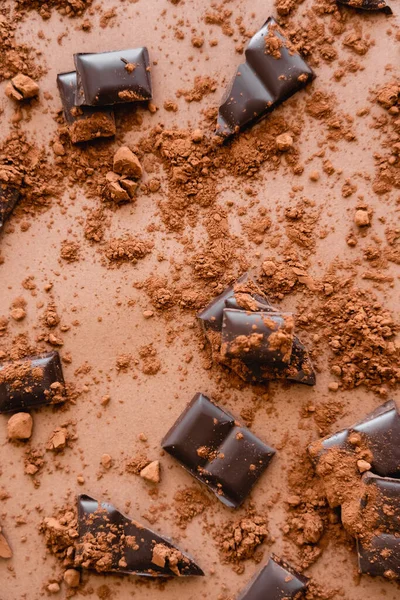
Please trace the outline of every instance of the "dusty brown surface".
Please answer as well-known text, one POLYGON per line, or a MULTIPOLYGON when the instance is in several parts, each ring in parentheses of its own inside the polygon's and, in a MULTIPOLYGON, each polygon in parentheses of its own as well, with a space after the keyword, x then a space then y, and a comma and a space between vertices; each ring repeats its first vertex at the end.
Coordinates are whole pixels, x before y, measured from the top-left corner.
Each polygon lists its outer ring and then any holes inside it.
POLYGON ((399 398, 398 315, 400 244, 398 218, 400 191, 399 166, 399 16, 357 13, 327 0, 278 0, 234 0, 222 3, 158 0, 80 2, 54 1, 39 16, 36 2, 4 0, 0 8, 0 38, 6 51, 0 58, 0 179, 23 176, 22 201, 0 236, 0 358, 19 358, 37 350, 58 348, 62 357, 69 398, 64 407, 47 407, 33 412, 33 435, 27 443, 7 441, 7 416, 0 417, 0 527, 14 554, 11 560, 0 559, 0 600, 32 600, 69 595, 61 563, 47 552, 39 527, 44 517, 53 517, 81 492, 105 499, 135 519, 168 536, 189 552, 206 572, 206 578, 160 583, 85 573, 76 596, 96 600, 171 600, 176 597, 227 600, 236 596, 272 549, 314 578, 308 599, 395 600, 400 592, 396 583, 357 577, 355 547, 326 503, 324 492, 306 456, 307 443, 360 419, 387 397, 399 398), (195 321, 195 311, 249 267, 272 302, 297 313, 296 330, 312 351, 318 371, 316 388, 273 383, 267 388, 252 388, 211 363, 209 349, 195 321), (160 440, 197 390, 206 393, 246 422, 253 432, 279 451, 244 507, 233 514, 160 450, 160 440), (154 106, 118 110, 116 139, 73 149, 63 128, 55 75, 73 68, 72 52, 117 49, 147 44, 153 64, 154 106), (279 14, 292 43, 303 52, 318 75, 313 85, 226 148, 212 138, 217 105, 238 64, 247 38, 271 15, 279 14), (124 144, 136 154, 144 173, 137 189, 121 204, 104 192, 116 150, 124 144), (39 96, 20 104, 5 95, 6 82, 20 71, 39 82, 39 96), (156 486, 138 475, 142 469, 160 459, 162 478, 156 486), (6 12, 18 3, 24 9, 12 17, 6 12))

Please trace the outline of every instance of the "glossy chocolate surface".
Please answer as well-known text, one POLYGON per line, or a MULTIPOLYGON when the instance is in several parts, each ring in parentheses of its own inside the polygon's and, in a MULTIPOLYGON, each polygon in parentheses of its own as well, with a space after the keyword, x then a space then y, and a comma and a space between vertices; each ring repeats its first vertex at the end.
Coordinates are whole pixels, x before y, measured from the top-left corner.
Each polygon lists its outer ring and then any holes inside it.
POLYGON ((362 511, 366 512, 369 509, 373 510, 377 520, 377 528, 382 531, 383 527, 386 532, 400 532, 400 479, 381 477, 372 473, 368 472, 362 478, 366 488, 366 492, 364 497, 361 502, 362 511))
POLYGON ((337 0, 338 3, 358 10, 373 11, 379 11, 383 12, 387 14, 392 14, 392 9, 388 6, 384 0, 337 0))
POLYGON ((79 107, 75 105, 77 82, 76 71, 62 73, 57 75, 57 84, 63 107, 64 116, 70 127, 72 141, 75 143, 87 141, 101 137, 111 137, 116 133, 114 113, 111 108, 100 108, 83 106, 79 107), (82 121, 92 120, 96 116, 96 126, 83 128, 74 125, 82 121))
POLYGON ((19 199, 19 192, 17 188, 8 185, 4 183, 0 182, 0 231, 15 207, 19 199))
POLYGON ((253 122, 258 120, 301 89, 314 78, 314 73, 299 54, 295 52, 281 32, 274 18, 270 17, 259 31, 252 37, 245 51, 246 62, 239 66, 234 78, 221 103, 219 110, 217 132, 228 137, 253 122), (266 52, 266 39, 271 35, 278 39, 282 44, 276 57, 266 52))
POLYGON ((198 392, 161 442, 163 449, 175 458, 194 476, 209 487, 223 503, 231 507, 237 507, 242 503, 275 454, 275 450, 262 442, 246 428, 242 427, 235 421, 234 417, 217 406, 202 394, 198 392))
POLYGON ((152 99, 152 91, 149 56, 147 48, 141 48, 99 53, 79 53, 74 55, 77 79, 76 105, 102 106, 130 102, 144 101, 152 99))
POLYGON ((80 537, 77 548, 76 560, 84 567, 104 572, 116 572, 151 577, 200 576, 204 575, 203 571, 185 554, 179 550, 166 539, 121 513, 112 505, 108 503, 101 503, 86 495, 79 495, 78 500, 78 532, 80 537), (107 537, 107 553, 111 553, 112 557, 109 567, 105 570, 96 566, 96 557, 86 553, 85 546, 92 543, 94 548, 99 541, 103 542, 107 537), (167 557, 163 566, 156 557, 156 553, 158 544, 163 549, 171 550, 171 558, 178 558, 176 565, 170 565, 167 557))
POLYGON ((227 306, 227 301, 234 301, 235 291, 235 286, 244 283, 249 280, 249 274, 245 273, 232 285, 229 286, 220 294, 206 306, 203 310, 198 313, 197 317, 201 322, 203 327, 206 331, 209 329, 216 331, 221 331, 223 316, 223 311, 227 306))
POLYGON ((391 534, 382 534, 374 537, 366 544, 362 544, 359 540, 357 544, 359 569, 359 572, 375 576, 384 576, 390 579, 400 579, 400 535, 398 532, 397 535, 391 534))
POLYGON ((277 557, 272 555, 267 564, 261 570, 247 588, 239 596, 236 600, 285 600, 298 599, 302 597, 302 593, 306 590, 308 582, 308 578, 296 572, 292 567, 282 560, 277 557))
POLYGON ((64 401, 65 387, 60 358, 58 352, 54 351, 41 355, 27 358, 20 361, 10 362, 0 365, 0 413, 24 411, 41 405, 56 404, 64 401))

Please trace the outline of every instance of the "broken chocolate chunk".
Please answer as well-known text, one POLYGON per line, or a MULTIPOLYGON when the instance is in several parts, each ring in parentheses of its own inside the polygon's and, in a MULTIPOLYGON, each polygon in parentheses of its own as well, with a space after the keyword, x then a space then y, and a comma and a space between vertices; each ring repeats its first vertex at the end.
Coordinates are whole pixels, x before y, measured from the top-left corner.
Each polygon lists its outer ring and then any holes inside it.
POLYGON ((298 600, 303 596, 308 584, 308 578, 298 573, 288 564, 273 554, 268 562, 256 575, 249 585, 239 596, 237 600, 298 600))
POLYGON ((78 500, 78 527, 79 539, 76 546, 75 565, 94 570, 101 573, 112 572, 152 577, 197 576, 204 575, 203 571, 184 553, 179 550, 166 539, 158 535, 149 529, 125 516, 109 503, 101 503, 86 495, 79 495, 78 500))
POLYGON ((39 356, 29 357, 19 361, 5 363, 0 366, 0 413, 24 411, 42 405, 57 404, 65 401, 65 387, 60 358, 58 352, 54 351, 39 356))
POLYGON ((366 543, 362 542, 358 540, 357 545, 358 555, 359 571, 364 574, 368 574, 374 576, 381 576, 391 580, 400 579, 400 536, 399 533, 395 534, 382 534, 375 536, 366 543))
POLYGON ((16 205, 19 199, 19 191, 17 188, 8 185, 4 183, 0 182, 0 232, 5 222, 8 218, 12 212, 16 205))
POLYGON ((212 490, 223 503, 230 507, 236 508, 243 502, 275 454, 275 450, 262 442, 247 429, 239 425, 233 416, 217 406, 201 393, 197 393, 173 426, 163 439, 161 444, 164 449, 181 463, 183 467, 212 490))
POLYGON ((72 72, 57 74, 57 83, 63 107, 64 117, 68 124, 70 136, 72 143, 77 143, 84 142, 103 137, 111 137, 115 135, 116 130, 114 114, 112 108, 80 107, 75 105, 76 90, 77 86, 76 72, 72 72))
POLYGON ((99 106, 111 105, 130 102, 146 101, 152 99, 152 90, 150 70, 149 55, 147 48, 141 48, 99 53, 79 53, 74 55, 75 64, 77 76, 76 105, 99 106))
POLYGON ((370 11, 378 11, 383 12, 387 14, 392 14, 392 9, 388 6, 384 0, 337 0, 338 3, 352 8, 361 10, 370 11))
POLYGON ((239 131, 251 123, 259 120, 302 88, 315 77, 313 71, 291 45, 289 41, 283 34, 274 18, 270 17, 263 26, 251 39, 245 51, 246 61, 238 67, 236 74, 219 107, 217 132, 224 136, 229 136, 239 131))
POLYGON ((204 331, 211 345, 214 361, 232 369, 243 379, 251 383, 262 383, 274 379, 283 379, 308 385, 315 385, 316 377, 308 352, 297 336, 293 335, 293 316, 281 312, 274 307, 246 273, 208 304, 198 315, 204 331), (271 327, 274 323, 280 323, 281 327, 272 333, 271 327), (265 331, 252 330, 252 326, 260 326, 260 323, 265 331), (236 328, 239 322, 241 331, 236 328))

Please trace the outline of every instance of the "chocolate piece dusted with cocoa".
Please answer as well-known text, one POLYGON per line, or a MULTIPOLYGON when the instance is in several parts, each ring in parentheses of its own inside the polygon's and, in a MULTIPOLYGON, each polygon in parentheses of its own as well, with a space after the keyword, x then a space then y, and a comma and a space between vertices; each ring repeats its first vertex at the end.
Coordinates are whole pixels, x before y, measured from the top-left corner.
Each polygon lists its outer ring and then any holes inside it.
POLYGON ((113 572, 131 574, 156 578, 163 577, 200 576, 204 575, 203 571, 185 554, 172 545, 169 541, 119 512, 114 506, 108 503, 101 503, 86 495, 79 495, 78 500, 78 530, 79 538, 76 545, 75 566, 94 570, 100 573, 113 572))
POLYGON ((392 10, 389 5, 386 4, 385 0, 337 0, 338 3, 355 9, 367 11, 379 11, 388 14, 392 14, 392 10))
POLYGON ((368 574, 374 576, 381 576, 390 579, 400 579, 400 537, 397 532, 397 535, 391 534, 382 534, 374 536, 365 546, 359 539, 357 543, 359 571, 364 574, 368 574))
POLYGON ((253 580, 249 585, 239 596, 237 600, 300 600, 307 588, 308 582, 308 578, 295 571, 289 564, 273 554, 266 565, 258 572, 253 580))
POLYGON ((12 212, 16 205, 19 199, 19 191, 16 187, 10 186, 5 183, 0 182, 0 232, 3 227, 5 222, 8 218, 12 212))
POLYGON ((76 90, 77 86, 76 71, 72 72, 57 74, 57 84, 62 102, 64 115, 69 127, 69 131, 72 143, 77 143, 84 142, 103 137, 111 137, 115 135, 116 131, 114 113, 111 108, 80 107, 75 105, 76 90))
POLYGON ((294 324, 292 315, 281 312, 273 306, 250 277, 247 272, 212 301, 197 315, 212 347, 213 357, 215 361, 234 370, 241 378, 252 383, 261 383, 274 379, 283 379, 308 385, 315 385, 316 379, 314 370, 306 348, 294 333, 294 324))
POLYGON ((164 449, 181 463, 183 467, 212 490, 223 503, 230 507, 236 508, 243 502, 275 454, 275 450, 262 442, 246 428, 240 426, 234 417, 217 406, 201 393, 197 393, 173 426, 160 443, 164 449))
POLYGON ((99 53, 79 53, 74 55, 77 76, 76 105, 101 106, 151 100, 152 94, 149 55, 147 48, 141 48, 99 53))
POLYGON ((54 351, 49 353, 31 357, 18 361, 5 363, 0 366, 0 413, 17 412, 28 410, 37 406, 61 403, 65 401, 65 387, 60 358, 58 352, 54 351))
POLYGON ((246 62, 239 66, 232 83, 226 92, 219 108, 217 132, 225 137, 238 132, 249 124, 259 120, 302 88, 315 77, 312 70, 286 39, 274 18, 270 16, 263 26, 251 39, 245 51, 246 62))

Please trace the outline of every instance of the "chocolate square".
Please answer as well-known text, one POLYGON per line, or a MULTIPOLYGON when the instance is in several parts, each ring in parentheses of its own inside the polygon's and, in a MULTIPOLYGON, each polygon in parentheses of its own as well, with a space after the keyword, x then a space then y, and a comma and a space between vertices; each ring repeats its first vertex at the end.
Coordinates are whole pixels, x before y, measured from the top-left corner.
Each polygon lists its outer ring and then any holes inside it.
POLYGON ((239 596, 236 600, 297 600, 301 598, 307 587, 308 583, 308 578, 298 573, 287 563, 274 555, 272 555, 267 564, 258 573, 249 585, 239 596))
POLYGON ((161 442, 162 448, 179 461, 185 469, 211 489, 224 504, 231 507, 237 507, 242 503, 273 457, 275 450, 263 443, 247 429, 240 426, 231 415, 218 407, 202 394, 198 392, 161 442))
POLYGON ((25 411, 41 405, 56 404, 65 401, 65 387, 60 358, 58 352, 54 351, 39 356, 29 357, 19 361, 5 363, 0 366, 0 413, 25 411))
POLYGON ((99 53, 78 53, 74 55, 77 78, 76 105, 100 106, 131 102, 146 101, 152 99, 152 91, 149 56, 147 48, 141 48, 99 53))
POLYGON ((100 108, 83 106, 79 107, 75 105, 77 84, 76 71, 63 73, 57 75, 57 83, 63 107, 64 116, 69 126, 70 137, 73 143, 85 142, 102 137, 111 137, 115 135, 116 131, 114 113, 111 108, 100 108))

